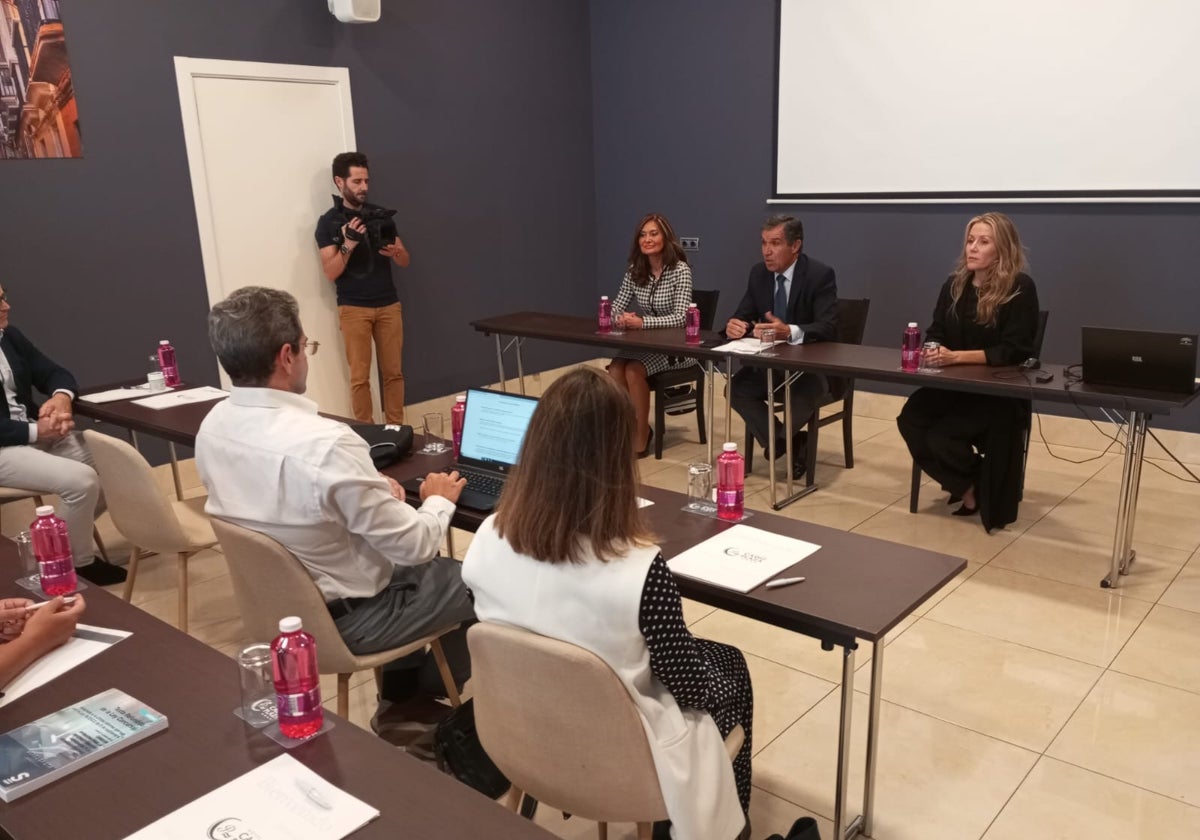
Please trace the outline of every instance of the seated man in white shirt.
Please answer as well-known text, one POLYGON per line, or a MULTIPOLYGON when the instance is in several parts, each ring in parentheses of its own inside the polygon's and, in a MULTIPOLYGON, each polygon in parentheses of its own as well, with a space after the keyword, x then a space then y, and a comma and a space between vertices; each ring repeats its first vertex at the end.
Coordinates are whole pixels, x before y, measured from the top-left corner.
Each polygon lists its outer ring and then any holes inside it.
MULTIPOLYGON (((210 343, 234 386, 230 397, 213 408, 202 424, 196 440, 196 466, 209 495, 205 510, 211 515, 270 536, 288 548, 303 563, 323 595, 339 631, 352 652, 365 654, 397 646, 451 623, 474 621, 474 609, 455 559, 436 556, 465 482, 456 474, 431 473, 422 484, 420 509, 406 504, 401 487, 375 470, 366 443, 344 423, 319 416, 317 405, 304 397, 310 356, 318 345, 303 334, 296 299, 284 291, 246 286, 212 307, 208 320, 210 343)), ((431 707, 431 697, 445 693, 433 657, 421 652, 385 667, 380 705, 371 726, 390 741, 408 743, 406 735, 428 735, 437 710, 431 707)), ((470 674, 464 627, 441 640, 456 679, 463 683, 470 674)))

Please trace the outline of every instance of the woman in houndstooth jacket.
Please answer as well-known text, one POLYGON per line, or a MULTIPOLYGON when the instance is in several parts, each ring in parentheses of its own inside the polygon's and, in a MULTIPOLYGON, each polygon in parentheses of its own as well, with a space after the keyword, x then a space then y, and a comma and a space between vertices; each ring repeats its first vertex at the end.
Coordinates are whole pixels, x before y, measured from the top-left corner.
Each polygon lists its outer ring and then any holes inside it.
MULTIPOLYGON (((613 304, 614 324, 629 330, 684 327, 688 307, 692 300, 692 274, 681 245, 668 220, 660 214, 650 213, 642 218, 635 229, 626 272, 613 304)), ((649 425, 650 391, 648 377, 670 369, 687 367, 697 363, 692 359, 673 358, 660 354, 621 351, 613 360, 608 369, 610 377, 630 396, 638 422, 635 443, 640 459, 649 455, 653 429, 649 425)))

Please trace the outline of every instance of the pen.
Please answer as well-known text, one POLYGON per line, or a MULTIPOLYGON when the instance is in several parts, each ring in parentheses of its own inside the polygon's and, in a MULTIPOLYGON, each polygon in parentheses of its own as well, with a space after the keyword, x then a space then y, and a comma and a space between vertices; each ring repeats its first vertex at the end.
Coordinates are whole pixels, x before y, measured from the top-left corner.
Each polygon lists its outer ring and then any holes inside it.
POLYGON ((295 781, 296 786, 308 799, 321 808, 325 810, 332 810, 332 806, 321 794, 315 787, 297 778, 295 781))
MULTIPOLYGON (((44 601, 32 604, 25 607, 26 612, 28 613, 52 603, 52 601, 44 601)), ((75 602, 75 595, 68 595, 63 598, 63 606, 69 606, 75 602)))
POLYGON ((772 589, 779 588, 803 582, 807 579, 804 577, 794 577, 792 578, 781 578, 770 581, 766 583, 766 589, 772 589))

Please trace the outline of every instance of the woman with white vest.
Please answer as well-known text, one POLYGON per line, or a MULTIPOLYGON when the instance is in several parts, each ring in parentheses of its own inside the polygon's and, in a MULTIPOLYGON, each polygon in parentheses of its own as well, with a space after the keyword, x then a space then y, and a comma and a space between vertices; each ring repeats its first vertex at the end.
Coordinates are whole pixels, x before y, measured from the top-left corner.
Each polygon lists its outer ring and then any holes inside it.
POLYGON ((517 469, 507 483, 495 513, 479 528, 463 563, 463 580, 474 593, 477 618, 525 629, 583 647, 603 659, 624 683, 642 716, 671 824, 671 836, 679 840, 728 840, 749 835, 753 700, 746 660, 736 648, 693 637, 684 623, 680 593, 638 509, 634 410, 627 396, 607 377, 590 368, 578 368, 548 387, 531 420, 517 469), (739 723, 745 731, 745 744, 730 765, 722 740, 739 723))

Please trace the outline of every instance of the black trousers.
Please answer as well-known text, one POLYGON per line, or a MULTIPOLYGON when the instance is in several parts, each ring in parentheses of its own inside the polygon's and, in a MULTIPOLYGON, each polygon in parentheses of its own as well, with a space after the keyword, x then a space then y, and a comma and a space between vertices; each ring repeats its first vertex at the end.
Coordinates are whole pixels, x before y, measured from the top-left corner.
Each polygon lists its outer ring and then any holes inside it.
POLYGON ((959 496, 978 482, 980 458, 975 448, 982 445, 997 418, 1007 418, 1009 398, 972 394, 932 388, 921 388, 911 395, 897 419, 899 430, 915 462, 947 492, 959 496))
MULTIPOLYGON (((765 448, 768 444, 768 434, 774 435, 777 442, 782 442, 781 425, 767 406, 767 378, 765 369, 744 367, 733 376, 730 388, 730 405, 742 418, 757 442, 765 448)), ((828 394, 828 383, 826 377, 812 373, 804 373, 791 386, 793 432, 803 425, 828 394)), ((775 371, 775 384, 778 389, 786 375, 786 371, 775 371)), ((782 389, 776 392, 782 400, 782 389)), ((783 451, 780 447, 776 455, 782 455, 783 451)))

